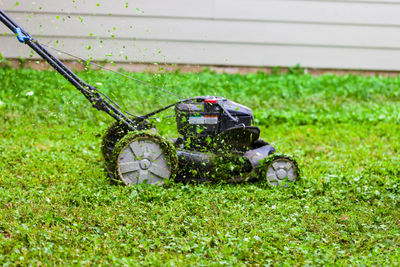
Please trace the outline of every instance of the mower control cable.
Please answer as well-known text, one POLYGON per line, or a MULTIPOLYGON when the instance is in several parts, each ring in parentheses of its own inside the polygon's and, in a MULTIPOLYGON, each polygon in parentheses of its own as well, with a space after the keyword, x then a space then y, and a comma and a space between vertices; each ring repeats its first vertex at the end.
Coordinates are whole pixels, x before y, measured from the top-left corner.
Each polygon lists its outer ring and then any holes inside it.
MULTIPOLYGON (((11 31, 15 33, 18 40, 23 43, 29 46, 44 59, 58 72, 80 91, 92 104, 92 106, 99 110, 103 111, 110 115, 110 116, 126 125, 131 130, 136 130, 136 123, 128 116, 132 116, 143 121, 147 116, 135 116, 131 114, 127 114, 120 110, 118 105, 95 87, 86 83, 73 72, 63 63, 46 49, 41 44, 25 31, 4 12, 0 8, 0 21, 8 27, 11 31), (105 100, 102 95, 106 97, 105 100), (110 101, 109 103, 106 99, 110 101)), ((152 114, 156 114, 153 111, 152 114)), ((143 82, 141 83, 148 84, 143 82)))
MULTIPOLYGON (((55 47, 45 44, 41 44, 46 47, 54 50, 60 53, 62 53, 78 60, 83 64, 83 62, 87 62, 87 64, 92 65, 97 67, 122 76, 145 85, 180 98, 182 100, 169 105, 159 109, 147 114, 141 116, 137 116, 125 111, 124 112, 130 115, 142 120, 147 119, 154 115, 159 113, 172 107, 185 101, 191 99, 185 99, 184 97, 163 88, 154 85, 144 81, 134 78, 130 76, 114 70, 103 66, 94 62, 90 61, 67 52, 55 47)), ((122 108, 105 94, 96 88, 97 92, 101 94, 119 108, 122 108)))
POLYGON ((218 100, 217 104, 228 116, 230 119, 237 123, 239 121, 238 118, 233 117, 230 112, 226 109, 224 108, 223 104, 221 104, 218 100))
POLYGON ((122 76, 145 85, 156 89, 172 95, 181 99, 185 99, 184 97, 165 89, 154 85, 144 81, 134 78, 130 76, 114 70, 110 68, 108 68, 96 63, 77 56, 67 52, 60 49, 46 44, 41 44, 46 47, 54 50, 60 53, 62 53, 71 57, 79 60, 82 62, 87 62, 87 64, 92 65, 97 67, 114 73, 122 76))

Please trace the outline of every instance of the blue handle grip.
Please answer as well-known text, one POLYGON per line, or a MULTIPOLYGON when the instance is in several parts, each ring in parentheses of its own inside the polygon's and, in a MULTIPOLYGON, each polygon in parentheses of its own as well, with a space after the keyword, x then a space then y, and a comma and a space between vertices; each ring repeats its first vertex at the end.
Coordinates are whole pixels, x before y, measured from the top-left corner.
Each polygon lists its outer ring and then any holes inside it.
POLYGON ((16 28, 15 31, 16 35, 17 33, 17 38, 19 42, 24 43, 25 43, 26 40, 30 40, 31 39, 30 37, 23 34, 21 30, 21 28, 16 28))

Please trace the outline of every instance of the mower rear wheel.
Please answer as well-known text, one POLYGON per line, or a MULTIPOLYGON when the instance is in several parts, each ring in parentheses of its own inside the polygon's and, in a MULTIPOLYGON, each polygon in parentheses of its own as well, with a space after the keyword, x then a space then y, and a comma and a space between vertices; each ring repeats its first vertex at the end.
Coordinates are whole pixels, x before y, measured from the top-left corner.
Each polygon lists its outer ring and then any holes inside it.
POLYGON ((164 184, 164 180, 170 178, 176 173, 177 167, 177 154, 174 146, 170 141, 155 133, 147 131, 142 132, 131 132, 118 142, 113 153, 113 157, 115 173, 115 177, 122 181, 125 185, 145 183, 150 184, 156 184, 160 185, 164 184))
POLYGON ((270 159, 266 163, 264 167, 266 171, 265 176, 268 182, 272 186, 287 186, 287 183, 293 183, 299 179, 299 169, 296 161, 286 156, 280 155, 272 155, 270 159))
POLYGON ((111 156, 117 142, 128 133, 128 130, 126 126, 121 123, 117 121, 110 125, 102 139, 102 152, 105 162, 109 162, 111 158, 111 156))
MULTIPOLYGON (((128 127, 118 121, 116 121, 110 125, 102 139, 102 152, 105 163, 106 169, 109 176, 113 179, 115 178, 113 169, 109 163, 111 159, 114 149, 116 145, 129 131, 128 127)), ((136 123, 137 130, 155 129, 153 130, 156 131, 156 129, 154 125, 146 121, 135 121, 136 123)))

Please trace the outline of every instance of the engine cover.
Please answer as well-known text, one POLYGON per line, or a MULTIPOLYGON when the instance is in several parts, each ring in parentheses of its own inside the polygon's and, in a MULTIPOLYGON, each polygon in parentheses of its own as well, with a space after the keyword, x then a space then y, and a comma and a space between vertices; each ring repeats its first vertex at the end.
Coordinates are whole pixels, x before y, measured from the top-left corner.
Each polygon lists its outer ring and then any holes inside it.
POLYGON ((198 97, 190 98, 176 105, 175 108, 177 126, 179 133, 186 137, 200 137, 215 136, 228 129, 241 126, 251 126, 254 118, 252 110, 245 106, 224 98, 215 96, 200 96, 198 97))

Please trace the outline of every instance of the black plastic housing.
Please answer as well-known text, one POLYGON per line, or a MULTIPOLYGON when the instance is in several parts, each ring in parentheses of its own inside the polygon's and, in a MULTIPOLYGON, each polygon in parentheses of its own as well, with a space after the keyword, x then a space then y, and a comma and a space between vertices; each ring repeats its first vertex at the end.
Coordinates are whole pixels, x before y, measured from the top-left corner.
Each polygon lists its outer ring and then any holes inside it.
POLYGON ((251 126, 253 119, 253 113, 251 109, 247 107, 222 97, 210 96, 199 96, 186 100, 183 102, 176 105, 175 108, 177 126, 179 133, 186 137, 199 137, 214 136, 230 128, 241 126, 251 126))

